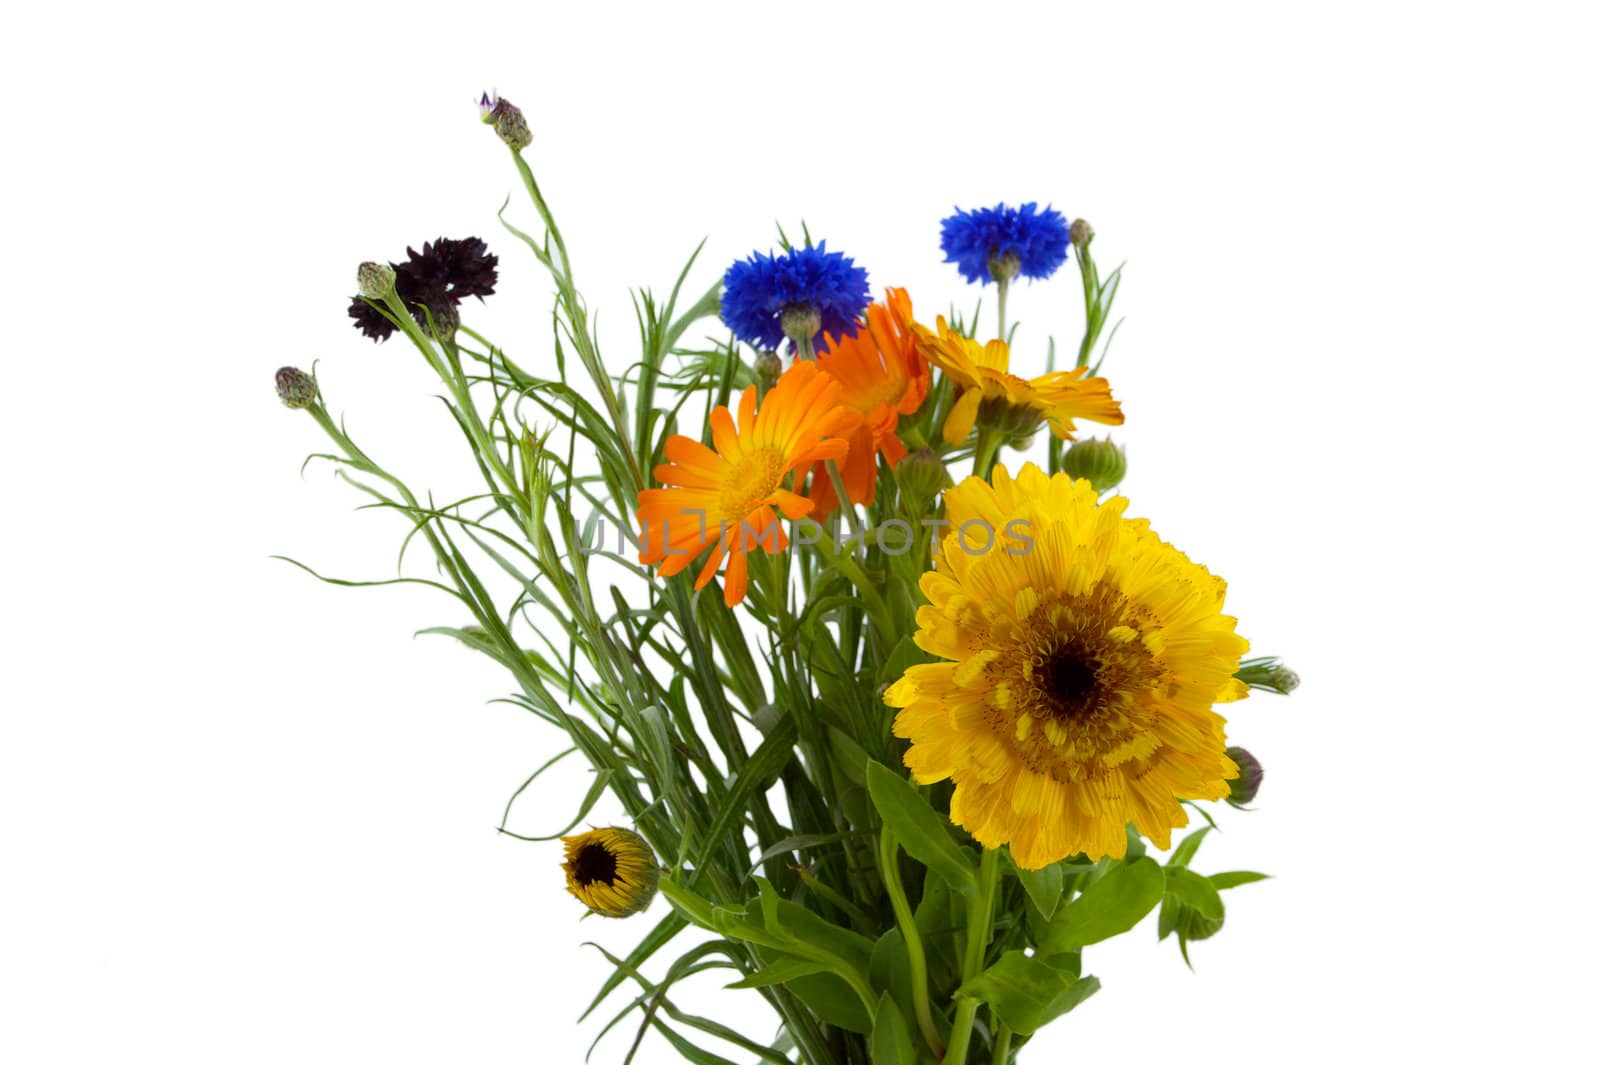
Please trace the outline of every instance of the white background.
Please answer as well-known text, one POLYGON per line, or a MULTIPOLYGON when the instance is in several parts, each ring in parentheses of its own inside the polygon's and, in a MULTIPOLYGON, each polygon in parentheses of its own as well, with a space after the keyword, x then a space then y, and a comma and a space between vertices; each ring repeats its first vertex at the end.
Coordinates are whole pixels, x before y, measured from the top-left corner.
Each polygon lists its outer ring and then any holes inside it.
MULTIPOLYGON (((412 632, 464 620, 423 589, 331 589, 267 557, 287 553, 342 576, 388 576, 399 526, 301 457, 321 446, 312 424, 273 398, 273 370, 317 359, 326 395, 369 451, 444 498, 471 473, 420 364, 398 344, 375 348, 345 322, 355 265, 439 235, 483 235, 502 256, 502 292, 467 315, 533 365, 548 365, 547 285, 493 217, 516 178, 473 101, 494 86, 525 108, 536 138, 529 155, 560 218, 612 361, 633 358, 629 286, 665 287, 699 239, 710 236, 693 289, 801 218, 884 284, 909 284, 923 316, 974 296, 937 252, 937 222, 953 207, 1039 199, 1096 224, 1100 259, 1127 262, 1123 327, 1106 370, 1127 411, 1132 511, 1230 580, 1229 604, 1259 652, 1285 654, 1306 680, 1292 700, 1257 697, 1231 710, 1232 732, 1267 764, 1259 813, 1232 816, 1201 852, 1200 869, 1264 868, 1277 878, 1233 893, 1224 933, 1194 949, 1194 975, 1148 926, 1087 956, 1106 989, 1027 1051, 1024 1060, 1343 1061, 1573 1059, 1586 1049, 1593 949, 1594 558, 1589 417, 1596 377, 1595 27, 1579 4, 1097 5, 431 5, 31 5, 8 14, 5 49, 4 296, 4 726, 0 762, 0 1057, 17 1062, 576 1062, 597 1028, 573 1023, 608 966, 583 940, 625 949, 642 924, 585 922, 561 888, 557 850, 496 835, 502 802, 559 738, 495 699, 509 680, 451 643, 412 632)), ((1020 366, 1036 373, 1043 337, 1080 329, 1075 276, 1019 290, 1020 366)), ((517 811, 525 832, 565 824, 584 782, 574 774, 517 811)), ((694 997, 760 1036, 770 1023, 753 998, 716 994, 694 997)), ((621 1061, 632 1025, 594 1059, 621 1061)), ((651 1041, 638 1061, 673 1060, 651 1041)))

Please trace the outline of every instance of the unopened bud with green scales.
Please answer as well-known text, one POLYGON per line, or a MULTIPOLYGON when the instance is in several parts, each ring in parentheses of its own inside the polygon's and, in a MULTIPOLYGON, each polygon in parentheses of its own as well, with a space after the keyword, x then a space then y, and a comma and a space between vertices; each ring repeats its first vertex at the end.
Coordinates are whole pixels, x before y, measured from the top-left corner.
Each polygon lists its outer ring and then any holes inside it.
POLYGON ((1087 479, 1098 493, 1103 493, 1119 486, 1126 473, 1127 467, 1125 451, 1109 439, 1085 439, 1074 443, 1068 450, 1063 458, 1063 470, 1074 479, 1087 479))
POLYGON ((1095 236, 1094 229, 1086 219, 1079 218, 1072 223, 1069 230, 1071 243, 1081 249, 1087 248, 1095 236))
POLYGON ((904 456, 894 467, 894 476, 899 487, 903 510, 907 515, 922 516, 931 514, 938 497, 952 482, 948 469, 936 453, 924 446, 904 456))
POLYGON ((756 358, 754 367, 759 389, 763 394, 777 383, 783 372, 783 361, 776 351, 764 350, 756 358))
POLYGON ((480 102, 480 118, 484 123, 493 125, 498 136, 515 151, 519 151, 531 144, 532 136, 522 111, 505 98, 484 94, 480 102))
POLYGON ((312 376, 294 367, 282 367, 275 374, 275 385, 277 394, 283 403, 291 409, 308 409, 315 403, 318 397, 318 388, 312 376))
POLYGON ((1301 682, 1297 673, 1282 663, 1281 659, 1273 656, 1244 660, 1234 677, 1254 689, 1286 695, 1295 690, 1301 682))
POLYGON ((396 272, 393 267, 386 264, 371 261, 360 264, 357 273, 358 291, 362 297, 377 302, 383 301, 395 290, 396 272))

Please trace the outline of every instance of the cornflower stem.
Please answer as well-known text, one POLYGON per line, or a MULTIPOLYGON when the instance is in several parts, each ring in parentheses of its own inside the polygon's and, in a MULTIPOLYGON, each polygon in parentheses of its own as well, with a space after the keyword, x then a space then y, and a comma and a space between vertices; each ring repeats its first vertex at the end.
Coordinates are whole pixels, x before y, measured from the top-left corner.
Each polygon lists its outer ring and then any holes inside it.
POLYGON ((456 361, 450 357, 450 347, 441 342, 438 350, 417 324, 397 294, 391 291, 384 301, 385 306, 396 319, 401 329, 423 355, 429 365, 451 392, 461 424, 472 440, 476 451, 493 472, 499 484, 491 483, 491 487, 513 501, 521 503, 518 483, 502 460, 497 446, 482 422, 470 394, 470 388, 456 361))
POLYGON ((1007 330, 1007 307, 1010 279, 1006 278, 996 278, 997 292, 998 337, 1003 341, 1008 341, 1007 330))
POLYGON ((861 537, 863 529, 854 505, 849 499, 841 473, 833 459, 827 459, 825 466, 839 503, 839 507, 844 513, 851 530, 852 536, 858 539, 861 537))
POLYGON ((813 361, 817 358, 813 338, 807 337, 799 339, 791 338, 796 346, 796 360, 813 361))
MULTIPOLYGON (((977 977, 982 971, 990 938, 995 893, 998 885, 999 863, 999 850, 985 848, 980 862, 978 891, 968 905, 967 939, 962 972, 964 984, 977 977)), ((943 1060, 943 1065, 966 1065, 969 1046, 980 1000, 974 997, 967 996, 959 998, 951 1035, 949 1051, 943 1060)))
POLYGON ((933 1019, 929 997, 926 956, 914 915, 904 891, 898 868, 899 847, 886 824, 880 833, 879 848, 880 872, 906 947, 912 979, 912 994, 917 1023, 926 1042, 936 1058, 943 1058, 946 1048, 939 1036, 933 1019))

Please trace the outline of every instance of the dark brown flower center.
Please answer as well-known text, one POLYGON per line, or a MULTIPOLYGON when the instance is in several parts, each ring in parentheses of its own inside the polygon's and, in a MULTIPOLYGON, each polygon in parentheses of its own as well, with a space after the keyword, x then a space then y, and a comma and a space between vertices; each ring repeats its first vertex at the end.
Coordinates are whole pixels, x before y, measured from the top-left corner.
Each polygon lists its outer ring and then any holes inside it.
POLYGON ((1043 672, 1043 686, 1053 703, 1052 709, 1059 718, 1078 719, 1094 709, 1097 692, 1097 664, 1071 646, 1059 650, 1046 662, 1043 672))
POLYGON ((590 843, 581 848, 573 860, 574 874, 579 884, 585 887, 597 883, 612 884, 615 878, 617 869, 617 861, 615 856, 602 845, 590 843))

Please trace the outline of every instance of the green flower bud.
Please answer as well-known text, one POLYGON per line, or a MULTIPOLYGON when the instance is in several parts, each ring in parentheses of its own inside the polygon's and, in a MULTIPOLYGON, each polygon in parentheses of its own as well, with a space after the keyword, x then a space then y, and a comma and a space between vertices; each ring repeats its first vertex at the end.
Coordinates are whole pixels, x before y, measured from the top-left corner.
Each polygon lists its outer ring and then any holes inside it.
POLYGON ((1264 657, 1243 661, 1234 677, 1255 689, 1287 695, 1299 686, 1300 679, 1297 673, 1286 666, 1277 657, 1264 657))
POLYGON ((1226 798, 1229 804, 1237 808, 1242 808, 1254 800, 1260 788, 1264 774, 1263 767, 1258 759, 1242 747, 1228 747, 1225 753, 1239 768, 1239 776, 1228 782, 1230 795, 1226 798))
POLYGON ((757 383, 758 395, 763 398, 777 382, 784 370, 782 358, 775 351, 763 351, 757 355, 754 367, 757 383))
POLYGON ((1118 486, 1125 476, 1127 467, 1125 453, 1123 449, 1108 439, 1086 439, 1074 443, 1065 454, 1063 461, 1064 472, 1076 479, 1087 479, 1098 493, 1104 493, 1118 486))
POLYGON ((1092 226, 1085 219, 1079 218, 1071 224, 1069 232, 1072 244, 1081 249, 1087 248, 1092 241, 1095 234, 1092 226))
POLYGON ((797 346, 803 352, 811 349, 812 341, 821 327, 821 319, 819 310, 808 302, 787 304, 782 310, 780 324, 783 331, 797 346))
POLYGON ((903 511, 913 517, 929 516, 940 493, 952 483, 948 470, 937 454, 926 446, 904 456, 894 468, 894 474, 899 488, 903 511))
POLYGON ((1021 261, 1019 255, 1015 252, 1008 252, 1003 255, 990 258, 989 269, 992 278, 998 283, 1002 284, 1012 279, 1021 271, 1021 261))
POLYGON ((395 269, 385 264, 376 262, 363 262, 358 268, 357 274, 358 290, 364 298, 377 302, 383 301, 395 289, 396 275, 395 269))
POLYGON ((286 406, 292 409, 308 409, 318 399, 318 389, 313 377, 294 367, 283 367, 276 372, 275 379, 276 390, 279 397, 286 406))
POLYGON ((531 144, 532 135, 521 110, 501 96, 492 98, 486 93, 480 101, 480 117, 483 122, 493 125, 498 136, 515 151, 519 151, 531 144))

